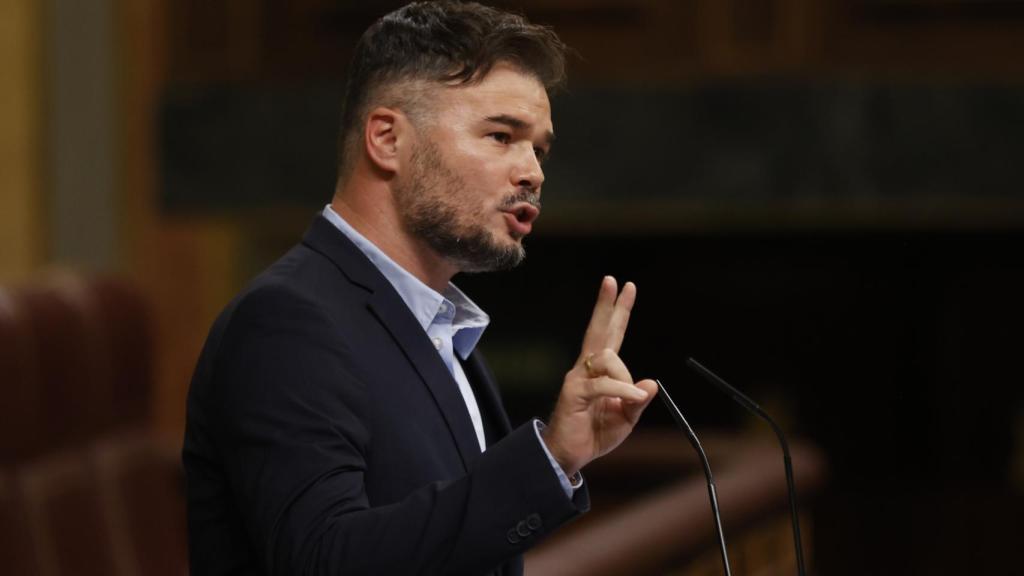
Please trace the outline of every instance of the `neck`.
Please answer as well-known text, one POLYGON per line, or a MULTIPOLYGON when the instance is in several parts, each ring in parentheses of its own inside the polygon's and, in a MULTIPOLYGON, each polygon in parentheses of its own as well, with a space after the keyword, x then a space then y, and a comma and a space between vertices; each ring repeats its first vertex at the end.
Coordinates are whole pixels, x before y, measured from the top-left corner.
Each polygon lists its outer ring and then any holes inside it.
POLYGON ((389 188, 385 186, 373 186, 373 190, 361 186, 352 178, 343 187, 340 183, 331 203, 332 209, 354 228, 400 266, 435 291, 442 293, 458 270, 453 264, 438 254, 421 240, 407 232, 402 223, 389 188))

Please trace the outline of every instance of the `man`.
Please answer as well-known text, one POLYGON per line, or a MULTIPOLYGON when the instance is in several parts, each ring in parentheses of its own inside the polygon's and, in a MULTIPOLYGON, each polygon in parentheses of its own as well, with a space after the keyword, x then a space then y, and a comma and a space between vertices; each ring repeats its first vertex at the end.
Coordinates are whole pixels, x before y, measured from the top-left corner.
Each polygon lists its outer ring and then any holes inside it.
MULTIPOLYGON (((449 281, 456 273, 509 268, 523 260, 522 242, 539 213, 543 174, 540 164, 554 140, 547 91, 564 80, 563 46, 553 33, 515 16, 475 4, 413 3, 381 19, 366 32, 355 51, 344 107, 338 184, 333 198, 299 244, 255 280, 224 311, 213 326, 191 384, 183 459, 187 476, 192 574, 522 574, 521 553, 544 535, 589 507, 579 469, 623 441, 657 390, 652 380, 635 383, 617 354, 636 293, 631 283, 618 292, 614 278, 604 278, 578 361, 568 373, 547 427, 534 420, 512 431, 491 377, 475 347, 489 318, 449 281)), ((525 306, 538 295, 521 295, 525 306)))

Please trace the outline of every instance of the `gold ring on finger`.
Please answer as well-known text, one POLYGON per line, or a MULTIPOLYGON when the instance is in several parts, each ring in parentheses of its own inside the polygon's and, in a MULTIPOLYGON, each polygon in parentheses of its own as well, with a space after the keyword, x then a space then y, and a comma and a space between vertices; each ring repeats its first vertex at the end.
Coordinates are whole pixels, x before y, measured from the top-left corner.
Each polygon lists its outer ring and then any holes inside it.
POLYGON ((592 378, 596 376, 594 372, 593 362, 594 353, 589 353, 586 357, 584 361, 584 365, 588 376, 592 378))

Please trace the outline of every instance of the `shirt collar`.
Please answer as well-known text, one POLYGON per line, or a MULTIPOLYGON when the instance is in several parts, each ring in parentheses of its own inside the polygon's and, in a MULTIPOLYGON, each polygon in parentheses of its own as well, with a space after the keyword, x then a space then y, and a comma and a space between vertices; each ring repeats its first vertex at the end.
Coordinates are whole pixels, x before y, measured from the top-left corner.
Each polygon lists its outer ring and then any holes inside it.
POLYGON ((356 230, 328 205, 322 211, 323 216, 360 249, 392 285, 425 332, 435 322, 449 322, 453 328, 453 347, 462 359, 466 359, 475 347, 489 323, 489 316, 467 296, 453 284, 449 282, 442 295, 435 291, 395 262, 374 244, 356 230))

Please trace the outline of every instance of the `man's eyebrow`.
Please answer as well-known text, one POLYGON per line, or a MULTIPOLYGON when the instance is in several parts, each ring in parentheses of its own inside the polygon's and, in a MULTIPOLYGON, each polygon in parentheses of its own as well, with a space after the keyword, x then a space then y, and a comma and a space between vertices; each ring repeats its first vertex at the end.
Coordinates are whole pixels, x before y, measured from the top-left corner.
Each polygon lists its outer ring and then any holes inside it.
MULTIPOLYGON (((524 130, 528 128, 529 124, 521 119, 507 114, 499 114, 501 115, 490 116, 485 118, 486 121, 505 125, 515 130, 524 130)), ((555 141, 555 134, 551 131, 547 131, 544 135, 544 139, 547 144, 550 145, 555 141)))

